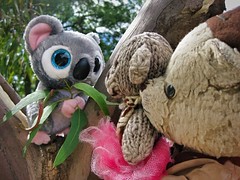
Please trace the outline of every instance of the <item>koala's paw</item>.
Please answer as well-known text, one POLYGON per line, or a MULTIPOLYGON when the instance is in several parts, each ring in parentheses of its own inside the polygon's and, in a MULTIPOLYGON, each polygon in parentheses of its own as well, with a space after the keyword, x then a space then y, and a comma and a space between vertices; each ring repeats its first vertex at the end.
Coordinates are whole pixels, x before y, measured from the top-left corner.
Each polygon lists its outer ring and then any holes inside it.
POLYGON ((42 131, 38 131, 34 138, 33 137, 32 143, 36 144, 37 145, 48 144, 50 141, 51 140, 50 137, 46 132, 42 131))
POLYGON ((85 100, 79 96, 77 96, 77 97, 73 99, 69 99, 64 101, 61 108, 61 112, 65 117, 70 118, 71 118, 72 115, 75 111, 78 106, 81 109, 83 109, 85 105, 85 100))

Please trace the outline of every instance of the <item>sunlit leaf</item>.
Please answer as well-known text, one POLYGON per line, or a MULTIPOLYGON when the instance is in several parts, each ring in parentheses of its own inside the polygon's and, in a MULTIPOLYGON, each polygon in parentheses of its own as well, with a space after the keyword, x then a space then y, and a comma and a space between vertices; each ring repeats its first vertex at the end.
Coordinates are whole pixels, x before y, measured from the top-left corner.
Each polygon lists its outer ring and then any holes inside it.
POLYGON ((88 84, 84 83, 78 83, 74 85, 74 87, 82 91, 87 95, 93 99, 99 106, 101 110, 102 110, 105 115, 109 115, 109 112, 106 101, 105 100, 105 95, 104 95, 98 91, 93 87, 88 84))
POLYGON ((49 92, 47 91, 42 91, 38 90, 40 91, 36 91, 32 93, 21 99, 21 101, 14 106, 11 110, 7 112, 5 116, 3 118, 2 122, 0 124, 4 123, 5 122, 10 119, 13 115, 26 106, 41 99, 44 99, 47 95, 48 97, 49 92))
POLYGON ((67 136, 56 157, 54 163, 54 167, 58 166, 59 165, 64 162, 69 155, 74 151, 77 146, 79 142, 79 134, 82 129, 87 125, 87 118, 84 111, 80 109, 77 109, 74 113, 71 119, 71 125, 70 130, 67 136))

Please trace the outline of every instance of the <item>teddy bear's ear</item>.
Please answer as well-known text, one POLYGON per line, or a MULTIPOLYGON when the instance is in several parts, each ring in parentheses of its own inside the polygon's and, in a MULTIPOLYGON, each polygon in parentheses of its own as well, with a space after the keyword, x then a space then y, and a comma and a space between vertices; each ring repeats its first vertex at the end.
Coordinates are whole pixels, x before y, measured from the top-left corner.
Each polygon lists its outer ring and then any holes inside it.
POLYGON ((146 79, 148 75, 150 67, 150 61, 151 63, 152 54, 146 44, 144 44, 136 50, 132 56, 129 63, 129 77, 130 81, 134 84, 139 84, 143 83, 146 79))
POLYGON ((89 37, 90 37, 98 43, 96 44, 100 44, 100 39, 98 34, 93 32, 91 32, 86 35, 89 37))
POLYGON ((57 34, 63 31, 63 27, 61 23, 57 18, 47 15, 41 15, 31 20, 27 26, 25 30, 24 36, 26 48, 31 55, 33 51, 34 51, 43 40, 47 38, 51 35, 57 34))

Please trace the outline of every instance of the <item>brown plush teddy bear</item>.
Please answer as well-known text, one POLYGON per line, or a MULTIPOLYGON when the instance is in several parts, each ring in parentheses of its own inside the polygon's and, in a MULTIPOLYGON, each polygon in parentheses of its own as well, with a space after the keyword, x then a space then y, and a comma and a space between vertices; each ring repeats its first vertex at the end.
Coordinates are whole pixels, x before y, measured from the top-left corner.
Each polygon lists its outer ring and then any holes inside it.
POLYGON ((117 133, 122 136, 121 142, 122 144, 122 150, 124 158, 129 164, 136 164, 148 156, 151 152, 158 133, 147 118, 141 104, 141 99, 139 95, 140 90, 145 87, 148 80, 158 77, 164 74, 170 58, 172 54, 172 50, 168 42, 161 36, 156 33, 147 32, 142 34, 137 35, 126 41, 119 51, 118 55, 115 59, 107 75, 105 82, 108 93, 115 98, 122 98, 123 102, 121 105, 122 113, 117 125, 117 133))
MULTIPOLYGON (((207 159, 199 159, 193 154, 189 161, 185 163, 185 167, 180 165, 176 165, 169 169, 168 173, 179 176, 183 179, 240 179, 240 173, 240 94, 240 7, 235 9, 211 18, 194 29, 184 37, 177 47, 172 56, 166 71, 165 75, 150 81, 146 89, 141 92, 142 102, 143 107, 147 116, 156 129, 170 139, 179 144, 189 148, 194 151, 202 153, 201 157, 207 157, 207 159)), ((175 179, 174 176, 166 176, 165 179, 175 179)))

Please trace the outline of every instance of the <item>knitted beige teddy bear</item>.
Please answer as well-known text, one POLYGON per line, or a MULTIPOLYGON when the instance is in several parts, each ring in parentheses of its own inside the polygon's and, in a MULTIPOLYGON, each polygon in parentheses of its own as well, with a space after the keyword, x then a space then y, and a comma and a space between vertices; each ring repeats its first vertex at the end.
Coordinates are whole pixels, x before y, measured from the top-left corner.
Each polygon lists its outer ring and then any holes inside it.
POLYGON ((148 119, 143 110, 141 103, 141 99, 139 95, 140 90, 146 87, 147 80, 158 77, 164 74, 169 60, 172 54, 172 50, 168 42, 161 36, 156 33, 147 32, 132 37, 132 38, 125 42, 119 51, 118 55, 114 60, 108 73, 105 82, 108 93, 115 98, 121 98, 123 102, 120 106, 122 110, 122 113, 117 125, 117 132, 122 138, 121 140, 124 159, 131 164, 135 164, 147 157, 151 153, 153 146, 158 134, 157 132, 148 119))
MULTIPOLYGON (((240 157, 240 78, 240 7, 233 10, 214 17, 201 24, 184 37, 177 47, 172 56, 164 76, 152 80, 145 90, 140 93, 142 98, 142 103, 147 116, 156 129, 175 142, 199 152, 205 154, 218 158, 222 157, 240 157)), ((226 168, 222 166, 211 168, 201 167, 200 179, 219 179, 229 177, 240 177, 240 167, 235 165, 240 165, 239 158, 238 159, 238 164, 234 163, 226 168)), ((186 179, 197 179, 193 173, 189 173, 186 179)))

